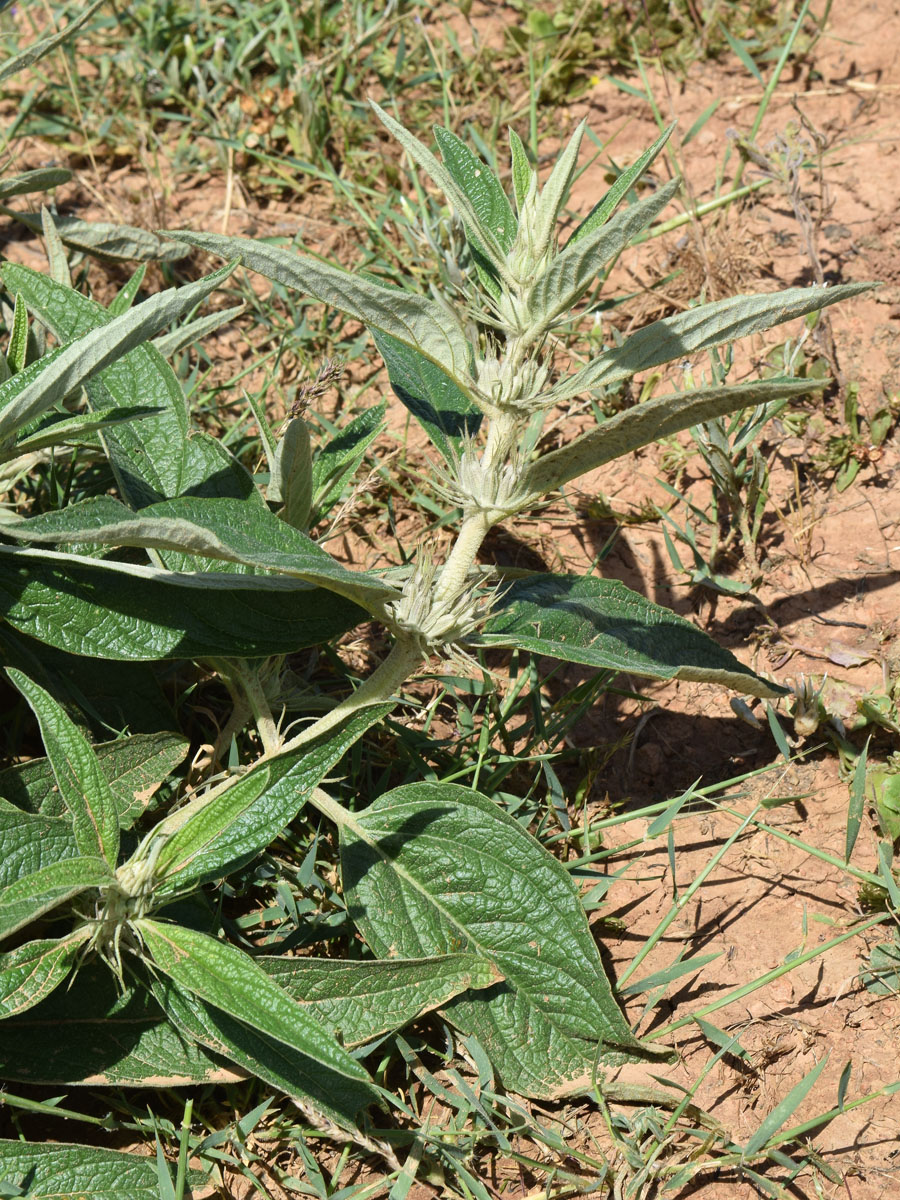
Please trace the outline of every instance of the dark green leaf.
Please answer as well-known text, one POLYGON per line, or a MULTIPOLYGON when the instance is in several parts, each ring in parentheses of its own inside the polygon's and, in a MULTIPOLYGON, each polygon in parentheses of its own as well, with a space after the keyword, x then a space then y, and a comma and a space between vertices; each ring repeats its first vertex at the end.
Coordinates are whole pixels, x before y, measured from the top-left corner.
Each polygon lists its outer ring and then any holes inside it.
POLYGON ((515 238, 517 222, 506 195, 492 170, 465 145, 461 140, 448 130, 440 126, 435 126, 434 132, 445 166, 459 186, 466 194, 481 224, 494 235, 503 252, 509 252, 515 238))
POLYGON ((364 411, 325 445, 315 460, 312 469, 313 510, 314 514, 310 523, 315 524, 324 518, 340 497, 346 483, 356 472, 368 447, 381 431, 387 405, 383 403, 364 411))
POLYGON ((82 929, 62 939, 29 942, 9 952, 0 954, 0 1020, 7 1019, 32 1008, 51 993, 66 977, 77 959, 79 951, 89 936, 89 930, 82 929))
MULTIPOLYGON (((29 1143, 15 1139, 0 1141, 0 1177, 23 1186, 28 1200, 126 1200, 160 1200, 156 1160, 150 1157, 75 1144, 29 1143)), ((196 1186, 202 1177, 194 1171, 189 1173, 189 1182, 196 1186)))
POLYGON ((18 879, 0 890, 0 938, 7 937, 33 920, 81 892, 107 884, 113 878, 108 866, 102 859, 91 857, 70 857, 60 861, 51 863, 18 879))
POLYGON ((630 189, 639 181, 664 147, 675 127, 674 122, 661 135, 635 162, 632 166, 622 171, 606 193, 572 234, 568 244, 573 243, 587 235, 607 222, 617 206, 630 189))
POLYGON ((0 801, 0 891, 20 878, 31 874, 56 862, 77 857, 79 853, 71 821, 61 816, 46 816, 23 812, 4 799, 0 801))

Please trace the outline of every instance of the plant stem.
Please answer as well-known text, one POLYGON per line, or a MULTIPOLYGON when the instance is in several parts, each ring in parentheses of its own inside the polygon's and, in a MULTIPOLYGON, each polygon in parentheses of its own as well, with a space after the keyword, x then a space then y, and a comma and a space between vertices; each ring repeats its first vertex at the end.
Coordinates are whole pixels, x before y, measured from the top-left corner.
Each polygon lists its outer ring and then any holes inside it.
POLYGON ((447 560, 440 572, 435 589, 433 600, 435 605, 448 604, 455 600, 465 586, 478 552, 491 524, 488 514, 480 510, 464 519, 459 535, 447 560))

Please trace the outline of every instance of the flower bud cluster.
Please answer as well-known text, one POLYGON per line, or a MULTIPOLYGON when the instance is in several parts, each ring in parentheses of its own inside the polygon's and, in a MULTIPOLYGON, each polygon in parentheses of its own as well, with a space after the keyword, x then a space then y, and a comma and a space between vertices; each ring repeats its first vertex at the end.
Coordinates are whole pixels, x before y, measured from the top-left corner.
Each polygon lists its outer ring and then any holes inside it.
POLYGON ((496 409, 509 411, 528 416, 544 407, 545 388, 549 373, 547 368, 531 358, 517 363, 509 356, 498 357, 490 355, 478 361, 476 375, 476 387, 487 402, 496 409))
POLYGON ((492 524, 528 506, 533 498, 522 488, 524 466, 519 455, 515 454, 509 461, 498 463, 488 462, 472 441, 467 441, 456 463, 453 475, 446 474, 436 489, 451 503, 461 508, 467 517, 478 511, 484 513, 492 524))
POLYGON ((395 633, 415 637, 423 654, 436 653, 448 656, 458 653, 457 643, 463 641, 478 628, 487 615, 493 600, 493 592, 480 589, 476 583, 466 587, 462 592, 448 600, 439 599, 436 594, 438 569, 428 557, 417 563, 413 572, 405 584, 400 598, 388 606, 388 618, 395 633))

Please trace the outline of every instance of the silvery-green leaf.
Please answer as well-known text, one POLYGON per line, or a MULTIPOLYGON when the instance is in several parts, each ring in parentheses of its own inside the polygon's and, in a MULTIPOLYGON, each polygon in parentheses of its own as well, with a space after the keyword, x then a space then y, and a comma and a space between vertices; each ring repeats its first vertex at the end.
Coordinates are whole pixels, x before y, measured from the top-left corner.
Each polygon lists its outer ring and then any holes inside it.
POLYGON ((0 955, 0 1020, 4 1020, 32 1008, 48 996, 68 975, 90 933, 86 927, 61 939, 32 941, 0 955))
POLYGON ((772 697, 784 694, 784 690, 758 676, 691 622, 652 602, 616 580, 570 575, 542 575, 514 581, 501 597, 474 644, 489 646, 515 646, 546 656, 593 667, 664 679, 674 678, 714 683, 754 696, 772 697))
POLYGON ((46 206, 41 206, 40 225, 44 238, 50 271, 50 276, 56 283, 71 288, 72 283, 68 260, 64 246, 52 214, 46 206))
POLYGON ((431 955, 470 951, 491 961, 505 980, 472 998, 459 998, 444 1009, 445 1016, 484 1045, 506 1088, 536 1097, 552 1097, 577 1087, 589 1088, 595 1064, 623 1063, 648 1056, 633 1036, 613 996, 576 889, 566 869, 510 816, 479 793, 452 784, 424 783, 402 787, 383 795, 361 813, 336 812, 342 846, 342 876, 349 914, 378 957, 431 955))
POLYGON ((213 799, 201 805, 184 820, 190 809, 178 811, 161 827, 165 833, 174 827, 156 861, 156 873, 160 883, 159 893, 180 892, 205 882, 220 879, 256 857, 299 814, 308 795, 360 737, 392 710, 392 703, 365 707, 338 727, 295 751, 273 757, 251 769, 213 799))
POLYGON ((460 386, 468 384, 471 351, 461 326, 444 307, 425 297, 380 286, 369 280, 296 252, 251 239, 177 230, 169 232, 173 238, 223 257, 237 255, 246 268, 320 300, 360 321, 370 329, 387 333, 449 371, 460 386))
POLYGON ((208 499, 186 496, 148 506, 134 514, 111 497, 98 497, 71 505, 63 510, 6 525, 6 531, 17 538, 44 543, 92 543, 122 546, 140 546, 202 556, 266 571, 271 570, 319 584, 379 612, 381 599, 390 597, 396 589, 373 575, 351 572, 301 532, 281 521, 265 507, 248 506, 242 501, 223 498, 208 499))
POLYGON ((273 464, 274 468, 267 492, 267 500, 283 503, 282 519, 295 528, 304 531, 309 528, 313 489, 313 463, 309 429, 302 417, 296 417, 289 420, 277 444, 273 464))
POLYGON ((621 200, 640 179, 664 147, 675 127, 674 121, 661 135, 636 161, 632 166, 622 171, 606 193, 571 235, 567 246, 590 234, 597 228, 606 223, 621 200))
MULTIPOLYGON (((140 345, 85 382, 90 408, 104 416, 123 408, 140 408, 148 414, 139 425, 127 423, 104 431, 102 437, 123 497, 134 508, 185 493, 243 497, 263 507, 263 502, 247 473, 219 441, 202 432, 189 436, 190 424, 188 408, 181 386, 169 365, 152 345, 140 345)), ((64 343, 77 339, 110 324, 110 310, 28 268, 8 264, 2 269, 8 285, 20 289, 31 311, 64 343)))
POLYGON ((34 452, 52 446, 96 444, 96 439, 90 436, 96 432, 110 429, 117 425, 147 418, 154 415, 153 409, 129 408, 107 410, 103 415, 88 413, 49 421, 42 424, 39 431, 19 439, 12 449, 2 452, 2 457, 8 458, 34 452))
POLYGON ((5 938, 58 905, 82 892, 111 882, 113 875, 103 858, 78 856, 51 863, 16 880, 0 890, 0 938, 5 938))
MULTIPOLYGON (((65 398, 90 376, 147 339, 196 304, 217 287, 231 274, 234 267, 230 265, 199 282, 163 292, 33 365, 40 368, 33 376, 29 374, 30 368, 0 385, 0 440, 10 437, 23 425, 65 398)), ((5 264, 0 272, 5 286, 10 287, 8 268, 5 264)))
POLYGON ((18 54, 8 59, 0 67, 0 83, 30 66, 60 45, 88 21, 93 14, 102 6, 105 0, 94 0, 85 10, 69 21, 63 29, 28 46, 18 54))
MULTIPOLYGON (((60 1144, 43 1141, 28 1142, 17 1139, 0 1140, 0 1178, 17 1186, 24 1185, 23 1196, 28 1200, 126 1200, 160 1200, 160 1179, 156 1159, 146 1154, 135 1154, 70 1143, 60 1144)), ((187 1176, 188 1187, 197 1188, 204 1181, 201 1173, 189 1169, 187 1176)))
MULTIPOLYGON (((142 919, 135 924, 158 970, 167 976, 179 987, 251 1031, 276 1042, 307 1059, 310 1069, 319 1073, 318 1089, 331 1078, 336 1089, 342 1090, 342 1084, 349 1083, 353 1094, 368 1090, 369 1076, 362 1064, 348 1054, 305 1006, 297 1003, 245 953, 233 946, 186 927, 142 919)), ((372 1088, 370 1098, 375 1099, 376 1094, 372 1088)))
MULTIPOLYGON (((100 221, 85 221, 78 217, 53 214, 52 221, 61 241, 72 248, 104 260, 120 262, 139 261, 178 261, 191 253, 184 246, 152 232, 133 226, 100 221)), ((32 213, 6 211, 35 232, 43 232, 41 219, 32 213)))
POLYGON ((776 378, 767 380, 752 380, 742 384, 709 386, 653 398, 620 412, 565 446, 538 459, 526 472, 525 487, 535 496, 542 496, 594 469, 664 437, 728 413, 781 399, 798 397, 828 386, 829 380, 776 378))
POLYGON ((217 311, 198 317, 184 325, 177 328, 154 339, 153 346, 166 360, 188 347, 199 344, 210 334, 232 321, 245 310, 246 305, 242 303, 233 307, 217 311))
POLYGON ((576 169, 586 124, 583 120, 577 126, 555 164, 537 199, 532 234, 536 260, 540 261, 546 249, 551 245, 562 209, 570 190, 576 169))
MULTIPOLYGON (((94 746, 93 751, 115 797, 120 828, 129 828, 161 784, 184 759, 191 745, 181 734, 168 732, 134 734, 94 746)), ((0 794, 25 814, 55 819, 64 816, 67 810, 48 759, 42 757, 0 771, 0 794)), ((66 821, 69 839, 74 848, 74 838, 70 822, 66 821)))
POLYGON ((390 381, 395 394, 420 423, 431 440, 448 462, 457 460, 460 440, 466 436, 475 436, 481 424, 482 414, 446 371, 417 352, 385 334, 375 333, 373 338, 387 368, 390 381))
POLYGON ((453 173, 435 157, 433 153, 375 102, 370 99, 370 104, 381 121, 415 163, 419 165, 437 186, 441 189, 469 230, 474 233, 491 267, 503 278, 506 274, 505 253, 503 245, 496 232, 483 221, 467 190, 459 185, 453 173))
POLYGON ((82 855, 103 857, 113 869, 117 863, 119 843, 118 807, 108 782, 88 742, 51 695, 20 671, 7 668, 7 676, 25 698, 37 718, 45 748, 63 801, 72 819, 76 843, 82 855))
POLYGON ((6 355, 6 362, 9 369, 9 374, 15 374, 25 369, 27 356, 29 327, 27 308, 20 294, 16 292, 13 323, 6 355))
POLYGON ((488 988, 499 981, 499 974, 490 962, 474 954, 459 953, 416 959, 364 960, 360 961, 314 958, 306 956, 260 956, 255 960, 293 999, 309 1008, 326 1028, 340 1035, 341 1043, 348 1048, 360 1046, 387 1032, 399 1029, 422 1014, 444 1005, 466 991, 488 988))
POLYGON ((534 173, 523 144, 519 136, 514 129, 509 128, 509 137, 511 156, 513 185, 517 208, 520 214, 530 189, 534 173))
POLYGON ((64 168, 37 168, 19 174, 0 181, 0 201, 4 201, 17 195, 49 190, 68 182, 72 177, 72 172, 64 168))
POLYGON ((609 349, 577 373, 561 380, 549 395, 557 403, 598 387, 607 387, 630 377, 636 373, 696 352, 737 340, 794 318, 803 316, 871 289, 875 284, 855 283, 826 288, 815 286, 788 289, 775 293, 733 297, 697 307, 653 323, 634 333, 620 346, 609 349))
POLYGON ((329 640, 367 619, 365 610, 336 593, 287 576, 229 575, 214 573, 178 574, 155 568, 85 559, 80 556, 0 546, 0 610, 11 627, 69 653, 121 661, 147 661, 217 657, 255 658, 291 652, 329 640))
POLYGON ((569 313, 572 307, 594 283, 599 269, 616 257, 633 239, 670 201, 680 186, 680 181, 676 180, 661 187, 650 196, 630 206, 576 242, 570 242, 551 262, 529 291, 528 300, 533 322, 526 335, 530 341, 536 339, 569 313))

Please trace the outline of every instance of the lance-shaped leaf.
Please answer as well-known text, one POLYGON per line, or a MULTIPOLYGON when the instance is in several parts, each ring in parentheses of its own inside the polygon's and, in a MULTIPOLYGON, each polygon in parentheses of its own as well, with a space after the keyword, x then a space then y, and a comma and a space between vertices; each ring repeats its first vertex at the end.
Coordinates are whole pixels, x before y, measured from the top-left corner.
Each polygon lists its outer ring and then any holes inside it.
POLYGON ((434 126, 434 134, 441 153, 444 165, 457 184, 465 193, 482 228, 494 235, 499 249, 504 253, 508 252, 514 241, 517 227, 517 221, 505 192, 491 169, 469 149, 467 145, 450 131, 440 126, 434 126))
POLYGON ((2 455, 6 459, 36 452, 51 446, 76 445, 97 445, 97 439, 91 435, 123 423, 146 419, 154 414, 152 410, 132 408, 115 409, 103 414, 78 414, 72 417, 64 417, 43 422, 35 432, 29 432, 17 440, 16 444, 2 455))
MULTIPOLYGON (((72 248, 105 260, 125 262, 134 261, 178 261, 191 253, 186 247, 152 232, 133 226, 100 221, 86 221, 74 216, 63 216, 53 213, 53 223, 62 241, 72 248)), ((41 232, 41 217, 25 212, 8 213, 35 232, 41 232)))
POLYGON ((205 1002, 171 979, 157 977, 150 982, 154 997, 183 1035, 205 1046, 208 1051, 234 1065, 244 1075, 255 1076, 288 1095, 307 1102, 312 1101, 316 1107, 341 1127, 352 1131, 356 1126, 356 1114, 374 1100, 371 1085, 361 1079, 353 1078, 324 1067, 321 1061, 263 1033, 256 1022, 246 1023, 230 1016, 220 1008, 205 1002))
MULTIPOLYGON (((161 784, 184 759, 190 744, 179 733, 160 732, 145 734, 133 734, 117 740, 95 745, 93 751, 104 775, 109 781, 116 803, 120 828, 129 828, 161 784)), ((22 763, 0 772, 0 795, 28 815, 35 814, 44 818, 59 819, 68 811, 58 789, 50 761, 45 758, 22 763)), ((71 822, 67 821, 68 837, 74 845, 71 822)))
POLYGON ((664 437, 734 411, 779 400, 795 398, 826 387, 830 380, 777 378, 768 380, 752 380, 742 384, 709 386, 653 398, 617 414, 565 446, 542 457, 529 467, 525 476, 525 487, 536 497, 542 496, 594 469, 664 437))
POLYGON ((10 332, 6 361, 9 372, 13 374, 20 372, 25 368, 28 349, 29 329, 27 309, 21 295, 16 293, 12 328, 10 332))
POLYGON ((4 1079, 34 1084, 77 1084, 163 1088, 194 1084, 231 1082, 247 1075, 216 1058, 169 1022, 159 1005, 141 982, 122 986, 104 964, 85 964, 65 988, 57 990, 29 1011, 0 1023, 0 1072, 4 1079))
POLYGON ((536 201, 536 212, 533 221, 533 253, 536 261, 540 261, 553 242, 558 222, 563 206, 571 188, 587 123, 582 120, 576 128, 557 160, 536 201))
POLYGON ((517 208, 520 214, 529 193, 534 176, 534 172, 521 139, 511 126, 508 131, 510 147, 511 166, 514 194, 517 208))
MULTIPOLYGON (((187 403, 178 379, 155 346, 140 345, 85 382, 91 408, 104 417, 122 408, 143 410, 147 415, 139 424, 127 424, 103 431, 103 441, 124 498, 134 508, 185 493, 242 497, 264 505, 252 480, 221 443, 205 434, 189 434, 190 423, 187 403)), ((3 278, 22 293, 29 307, 60 341, 69 342, 108 325, 113 312, 36 271, 8 263, 3 278)))
POLYGON ((268 502, 281 502, 283 507, 281 516, 289 525, 304 531, 309 528, 313 489, 313 471, 312 452, 308 426, 301 416, 290 420, 281 435, 274 453, 267 495, 268 502))
POLYGON ((75 839, 80 853, 85 856, 101 856, 113 869, 117 863, 119 843, 118 807, 108 781, 86 739, 50 694, 18 670, 7 669, 7 675, 26 700, 37 718, 45 748, 63 801, 72 818, 75 839))
MULTIPOLYGON (((157 1160, 153 1157, 103 1149, 94 1146, 40 1142, 29 1143, 16 1139, 0 1140, 0 1178, 24 1189, 21 1194, 29 1200, 125 1200, 160 1200, 160 1178, 157 1160)), ((187 1187, 198 1188, 205 1177, 199 1172, 190 1169, 187 1174, 187 1187)))
POLYGON ((535 340, 569 314, 572 307, 594 283, 599 269, 622 252, 639 232, 669 203, 680 185, 680 181, 676 180, 661 187, 650 196, 630 206, 607 222, 576 242, 571 242, 554 258, 529 291, 528 302, 533 321, 526 335, 529 341, 535 340))
POLYGON ((604 669, 664 679, 675 678, 716 684, 762 698, 783 695, 785 690, 761 678, 692 623, 664 607, 655 604, 616 580, 564 575, 543 575, 515 581, 503 594, 474 644, 486 646, 513 645, 537 654, 604 669))
POLYGON ((464 951, 475 952, 493 962, 506 980, 472 999, 458 999, 444 1010, 450 1021, 480 1039, 507 1088, 534 1096, 551 1096, 589 1081, 595 1062, 620 1063, 646 1056, 615 1002, 573 882, 565 868, 512 818, 479 793, 453 785, 426 783, 401 787, 381 797, 359 815, 327 805, 322 808, 339 823, 342 849, 342 873, 349 914, 378 956, 416 956, 464 951))
POLYGON ((349 1048, 360 1046, 387 1032, 399 1029, 422 1014, 445 1004, 463 992, 487 988, 500 981, 500 974, 490 961, 473 954, 448 954, 429 958, 355 961, 301 957, 260 957, 255 960, 296 1001, 307 1006, 328 1029, 338 1033, 342 1044, 349 1048))
POLYGON ((481 424, 482 414, 446 371, 417 352, 385 334, 374 333, 373 339, 385 363, 393 390, 404 405, 416 418, 445 459, 452 463, 458 455, 460 440, 466 436, 475 436, 481 424))
POLYGON ((79 856, 52 863, 18 879, 0 891, 0 938, 5 938, 35 919, 67 900, 87 890, 111 883, 113 876, 105 860, 94 857, 79 856))
MULTIPOLYGON (((29 368, 0 385, 0 441, 9 438, 21 427, 68 396, 89 377, 152 336, 183 313, 193 307, 219 286, 232 272, 233 264, 198 282, 160 293, 68 346, 38 361, 34 366, 41 369, 32 374, 29 368)), ((5 286, 10 286, 5 267, 0 272, 5 286)))
POLYGON ((339 1095, 347 1083, 353 1095, 368 1091, 369 1076, 362 1064, 348 1054, 305 1007, 298 1004, 240 949, 188 928, 143 919, 135 924, 152 956, 155 966, 178 986, 247 1028, 277 1042, 307 1059, 311 1070, 319 1072, 320 1086, 331 1078, 339 1095))
POLYGON ((0 801, 0 890, 21 878, 66 859, 77 857, 79 852, 70 819, 50 817, 23 812, 4 799, 0 801))
POLYGON ((105 0, 96 0, 74 18, 68 22, 64 28, 28 46, 18 54, 6 60, 0 67, 0 83, 4 81, 20 71, 27 68, 71 37, 79 28, 83 26, 102 5, 105 0))
POLYGON ((88 543, 156 548, 202 556, 267 571, 274 571, 320 584, 379 613, 381 600, 395 594, 395 588, 375 576, 349 571, 301 532, 281 521, 265 507, 250 506, 229 498, 182 497, 152 505, 133 513, 111 497, 97 497, 33 519, 7 524, 7 532, 20 539, 49 543, 88 543))
POLYGON ((585 237, 607 222, 620 201, 640 179, 664 147, 675 127, 674 121, 660 136, 635 162, 632 166, 622 171, 606 193, 571 235, 567 246, 585 237))
POLYGON ((322 449, 312 466, 310 503, 312 508, 312 524, 324 518, 340 497, 344 487, 360 466, 366 450, 378 435, 383 426, 386 405, 382 403, 364 411, 331 439, 322 449))
POLYGON ((123 661, 206 658, 216 656, 251 658, 287 653, 329 640, 366 619, 366 611, 333 592, 284 576, 227 575, 215 573, 179 574, 148 567, 96 561, 77 556, 0 546, 0 610, 13 628, 69 653, 123 661))
POLYGON ((210 801, 199 801, 196 812, 184 819, 189 809, 176 812, 163 829, 175 828, 156 859, 156 874, 160 882, 160 894, 196 887, 200 883, 221 878, 257 856, 298 815, 308 795, 360 737, 392 710, 393 704, 388 703, 366 707, 339 726, 297 750, 273 758, 248 772, 210 801))
POLYGON ((22 194, 27 194, 51 189, 67 182, 72 178, 72 172, 64 168, 37 168, 19 174, 0 181, 0 201, 22 194))
POLYGON ((170 359, 182 350, 192 346, 201 344, 207 336, 232 321, 245 310, 246 305, 242 303, 231 308, 220 310, 198 317, 179 327, 154 339, 153 346, 165 359, 170 359))
POLYGON ((622 345, 608 350, 577 373, 561 380, 548 395, 557 403, 598 387, 609 386, 642 371, 693 353, 734 341, 797 317, 803 316, 871 289, 875 284, 855 283, 830 287, 793 288, 770 294, 739 296, 697 307, 653 323, 631 335, 622 345))
POLYGON ((90 933, 86 927, 61 939, 33 941, 0 955, 0 1020, 6 1019, 32 1008, 48 996, 68 975, 90 933))
POLYGON ((291 288, 309 295, 365 324, 368 328, 389 334, 449 371, 461 387, 467 387, 472 353, 460 324, 444 307, 425 297, 384 287, 315 259, 251 239, 180 231, 167 231, 173 238, 223 257, 238 256, 245 267, 291 288))

